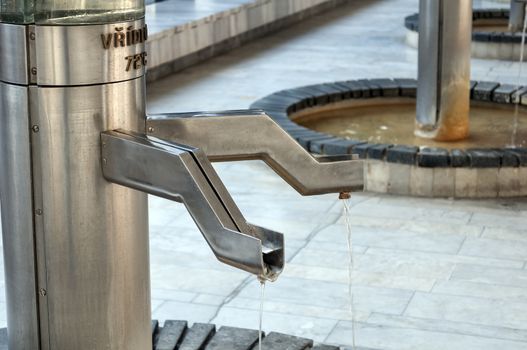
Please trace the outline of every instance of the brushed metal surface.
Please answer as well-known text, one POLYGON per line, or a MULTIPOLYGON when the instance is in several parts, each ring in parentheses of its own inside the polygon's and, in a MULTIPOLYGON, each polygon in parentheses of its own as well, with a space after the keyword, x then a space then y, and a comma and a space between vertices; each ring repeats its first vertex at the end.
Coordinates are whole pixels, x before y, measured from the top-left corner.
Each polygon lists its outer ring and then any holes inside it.
POLYGON ((472 0, 421 0, 420 4, 418 88, 417 95, 417 135, 443 141, 452 141, 462 139, 468 136, 469 126, 470 91, 470 71, 472 20, 472 0))
POLYGON ((100 132, 119 127, 144 133, 144 77, 120 83, 81 87, 57 88, 38 88, 38 111, 32 120, 39 130, 32 133, 32 147, 35 164, 40 168, 41 192, 34 195, 42 200, 42 247, 36 247, 46 255, 39 257, 39 266, 45 266, 46 292, 40 297, 46 300, 46 309, 42 311, 41 322, 47 323, 48 332, 42 334, 42 348, 55 350, 88 349, 125 349, 138 350, 151 349, 147 198, 146 194, 105 181, 102 173, 100 154, 100 132))
POLYGON ((354 160, 337 161, 324 163, 313 157, 292 138, 276 123, 262 111, 247 110, 243 111, 207 112, 150 115, 147 120, 147 129, 150 135, 175 142, 186 144, 202 149, 211 161, 233 161, 238 160, 261 159, 289 184, 302 195, 312 195, 362 190, 363 186, 363 162, 354 160))
MULTIPOLYGON (((123 81, 132 79, 145 75, 146 67, 141 62, 135 69, 133 61, 129 67, 130 61, 126 58, 143 54, 146 50, 144 41, 129 45, 114 47, 116 28, 121 29, 123 34, 131 33, 131 28, 140 29, 144 27, 144 19, 136 21, 98 25, 64 26, 36 26, 37 78, 38 85, 55 86, 88 85, 123 81), (108 48, 103 47, 109 43, 108 48)), ((126 37, 123 42, 127 43, 126 37)))
POLYGON ((440 26, 441 4, 443 0, 420 0, 419 7, 419 37, 418 48, 419 52, 418 57, 418 85, 417 90, 416 113, 417 122, 424 128, 429 129, 435 128, 437 121, 439 84, 438 77, 440 60, 439 53, 440 26))
POLYGON ((28 84, 28 59, 26 26, 22 25, 16 25, 12 24, 0 23, 0 81, 23 85, 28 84))
POLYGON ((38 316, 35 256, 35 247, 33 225, 33 212, 31 174, 31 166, 28 101, 29 97, 28 87, 0 83, 0 118, 1 122, 0 135, 0 194, 2 222, 2 232, 4 255, 5 283, 9 344, 9 350, 28 349, 38 349, 39 340, 38 316))
POLYGON ((201 232, 217 258, 224 263, 254 274, 264 279, 275 280, 282 271, 284 263, 284 242, 282 234, 248 224, 234 202, 203 152, 192 147, 172 143, 144 135, 118 130, 101 134, 103 174, 108 180, 158 196, 184 203, 201 232))

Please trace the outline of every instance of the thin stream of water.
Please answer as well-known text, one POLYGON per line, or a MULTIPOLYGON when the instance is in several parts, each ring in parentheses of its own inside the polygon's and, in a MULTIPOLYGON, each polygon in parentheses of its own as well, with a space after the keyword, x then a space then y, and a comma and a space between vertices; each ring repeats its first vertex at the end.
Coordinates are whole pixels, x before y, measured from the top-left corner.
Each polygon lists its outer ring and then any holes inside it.
POLYGON ((262 334, 263 314, 263 309, 265 294, 265 280, 261 279, 259 279, 261 289, 260 294, 260 298, 259 319, 259 323, 258 344, 258 350, 262 350, 262 334))
POLYGON ((355 317, 354 302, 353 287, 352 282, 354 265, 353 254, 352 230, 351 226, 350 217, 350 208, 349 199, 342 199, 344 210, 343 214, 344 214, 347 236, 347 241, 349 258, 348 265, 348 285, 349 307, 349 311, 351 315, 352 329, 352 349, 355 350, 355 317))
MULTIPOLYGON (((527 16, 525 16, 523 25, 522 34, 521 46, 520 51, 519 65, 517 83, 517 88, 520 89, 521 87, 521 80, 523 64, 524 57, 526 36, 527 28, 527 16)), ((518 97, 515 107, 515 112, 513 125, 513 129, 511 139, 511 147, 515 148, 517 143, 518 123, 519 113, 520 97, 518 97)), ((525 7, 527 12, 527 3, 525 7)))

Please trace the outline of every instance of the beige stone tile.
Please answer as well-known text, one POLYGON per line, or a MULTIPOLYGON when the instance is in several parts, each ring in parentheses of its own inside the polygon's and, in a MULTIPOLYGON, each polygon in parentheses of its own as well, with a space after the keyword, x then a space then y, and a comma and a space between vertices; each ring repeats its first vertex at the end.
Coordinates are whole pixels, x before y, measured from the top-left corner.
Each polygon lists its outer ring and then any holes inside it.
POLYGON ((214 44, 219 43, 223 41, 228 39, 231 35, 230 24, 230 20, 229 16, 217 16, 213 24, 213 29, 212 34, 213 38, 212 40, 214 44))
MULTIPOLYGON (((289 302, 278 301, 271 299, 270 301, 268 298, 264 300, 263 310, 264 308, 264 318, 267 313, 277 313, 291 315, 297 315, 307 317, 313 317, 325 319, 344 320, 366 321, 370 315, 370 313, 356 309, 353 315, 349 307, 339 308, 334 308, 314 306, 302 304, 297 304, 289 302)), ((228 307, 258 311, 260 307, 260 301, 261 300, 237 297, 235 298, 226 305, 228 307)))
MULTIPOLYGON (((375 228, 356 226, 352 228, 353 232, 353 240, 357 245, 365 246, 406 250, 412 250, 441 253, 448 253, 452 254, 457 253, 466 236, 458 234, 453 234, 446 232, 417 232, 402 230, 392 230, 381 227, 373 227, 375 228)), ((337 233, 331 228, 327 228, 320 231, 314 238, 315 241, 320 240, 327 241, 342 235, 337 233)))
POLYGON ((519 195, 526 196, 527 194, 527 167, 522 167, 519 169, 520 187, 519 195))
MULTIPOLYGON (((343 252, 347 255, 349 250, 346 242, 344 242, 345 238, 343 236, 339 241, 323 240, 325 241, 319 240, 318 241, 312 240, 308 242, 304 249, 315 250, 321 253, 325 253, 331 256, 335 252, 343 252)), ((369 249, 369 247, 360 245, 353 243, 353 255, 356 256, 363 254, 369 249)))
MULTIPOLYGON (((365 254, 353 256, 355 273, 376 273, 403 277, 401 276, 426 279, 427 283, 435 279, 445 279, 449 277, 456 261, 462 261, 455 255, 451 255, 409 252, 402 250, 394 250, 370 247, 365 254)), ((344 273, 345 281, 347 281, 347 273, 349 261, 349 256, 347 252, 335 252, 329 255, 312 250, 303 249, 289 265, 293 264, 303 266, 307 269, 314 267, 326 268, 339 270, 344 273)))
MULTIPOLYGON (((446 281, 438 281, 432 289, 432 293, 444 294, 492 299, 505 301, 522 302, 522 303, 527 302, 527 288, 499 285, 495 285, 484 283, 470 282, 459 280, 450 280, 446 281)), ((483 299, 481 302, 486 303, 483 299)))
POLYGON ((384 162, 372 160, 368 160, 365 165, 365 190, 375 192, 385 193, 387 192, 390 176, 390 168, 388 164, 384 162))
POLYGON ((412 167, 410 174, 410 194, 418 196, 426 196, 424 197, 432 196, 433 192, 433 176, 434 170, 430 168, 412 167))
POLYGON ((522 241, 527 241, 527 226, 523 228, 519 227, 518 228, 502 227, 485 227, 485 228, 482 234, 482 238, 499 239, 515 241, 515 240, 522 241))
POLYGON ((527 331, 515 329, 500 327, 485 326, 468 323, 453 322, 444 320, 391 315, 385 315, 377 313, 373 313, 368 319, 367 323, 386 327, 420 329, 435 332, 440 332, 488 338, 526 342, 527 344, 527 331))
POLYGON ((435 217, 418 217, 413 221, 406 222, 400 229, 400 231, 412 233, 417 233, 425 235, 456 235, 472 237, 477 237, 481 234, 483 227, 476 225, 464 225, 468 218, 463 215, 460 217, 453 215, 451 217, 447 211, 435 217))
MULTIPOLYGON (((336 309, 346 309, 349 305, 348 284, 328 281, 311 280, 304 278, 296 278, 283 276, 275 282, 267 284, 265 292, 266 300, 271 300, 294 304, 313 306, 336 309)), ((355 310, 366 312, 380 312, 390 314, 402 314, 408 303, 414 291, 396 289, 364 286, 360 285, 353 285, 354 304, 355 310)), ((237 295, 240 297, 254 299, 259 299, 260 291, 259 282, 253 281, 237 295)))
MULTIPOLYGON (((505 60, 517 60, 515 59, 514 59, 516 51, 515 53, 515 47, 519 47, 522 45, 512 45, 509 43, 500 43, 496 44, 492 43, 487 43, 490 45, 494 44, 497 48, 495 51, 496 56, 493 55, 493 58, 505 60)), ((517 52, 519 58, 519 49, 517 52)), ((490 49, 493 51, 495 50, 490 49)))
POLYGON ((499 197, 513 197, 518 195, 520 188, 520 172, 519 168, 515 168, 509 167, 511 168, 499 168, 498 175, 499 197))
MULTIPOLYGON (((500 53, 501 45, 498 43, 487 43, 486 46, 486 57, 487 57, 491 59, 500 59, 500 53)), ((511 52, 507 53, 510 54, 510 53, 511 52)))
POLYGON ((389 171, 388 193, 394 194, 405 195, 410 194, 410 177, 412 166, 392 163, 388 163, 389 171))
POLYGON ((485 257, 498 258, 523 261, 527 258, 527 242, 521 241, 500 240, 484 238, 467 238, 459 252, 460 255, 485 257))
MULTIPOLYGON (((356 345, 367 349, 400 350, 473 350, 503 348, 509 350, 520 350, 525 348, 526 342, 514 341, 452 333, 448 332, 434 331, 412 328, 403 328, 399 326, 392 327, 375 324, 370 324, 360 323, 355 325, 356 341, 356 345)), ((352 323, 341 320, 326 340, 327 343, 347 345, 351 346, 352 323)))
POLYGON ((192 303, 195 304, 199 304, 215 306, 220 306, 229 298, 221 295, 217 295, 206 293, 201 293, 196 296, 196 297, 192 299, 192 303))
POLYGON ((455 168, 434 168, 433 173, 433 195, 437 197, 453 197, 455 194, 455 187, 456 179, 455 175, 456 171, 455 168))
POLYGON ((199 294, 195 293, 176 290, 172 290, 156 288, 151 288, 151 298, 166 301, 172 301, 189 302, 193 300, 199 294))
POLYGON ((497 197, 499 191, 498 178, 498 170, 491 168, 478 168, 477 171, 477 197, 486 198, 492 198, 497 197))
POLYGON ((479 58, 489 57, 487 55, 487 43, 477 42, 472 42, 472 57, 479 58))
POLYGON ((157 288, 169 290, 178 290, 187 292, 202 293, 207 293, 213 290, 217 295, 229 295, 242 281, 249 276, 245 273, 226 266, 223 271, 204 268, 181 267, 172 265, 156 265, 151 267, 151 282, 152 288, 157 288))
POLYGON ((477 170, 469 168, 455 168, 455 197, 460 198, 475 197, 477 193, 477 170))
POLYGON ((443 320, 484 325, 489 326, 496 326, 514 329, 527 330, 527 303, 496 299, 486 299, 483 301, 479 298, 454 296, 450 295, 430 294, 417 292, 409 304, 404 315, 414 317, 443 320))
POLYGON ((527 270, 522 269, 500 268, 496 268, 474 265, 458 264, 454 270, 451 277, 452 280, 467 281, 469 282, 516 287, 527 288, 527 270))
MULTIPOLYGON (((398 250, 370 247, 361 259, 371 256, 375 257, 379 255, 378 260, 387 259, 396 261, 410 265, 416 265, 416 271, 420 271, 424 274, 431 273, 431 276, 435 276, 435 273, 443 274, 445 270, 448 265, 454 267, 460 264, 480 265, 484 267, 500 267, 514 269, 519 269, 522 265, 522 261, 516 260, 509 258, 500 259, 489 257, 466 256, 457 253, 447 254, 424 252, 404 250, 398 250), (428 269, 432 270, 436 270, 436 272, 427 272, 428 269)), ((436 276, 439 278, 442 276, 436 276)))
MULTIPOLYGON (((362 286, 408 290, 430 291, 435 283, 435 279, 431 277, 425 277, 413 276, 403 273, 394 273, 391 271, 380 272, 359 270, 355 269, 352 274, 352 286, 362 286)), ((311 280, 344 283, 348 283, 349 279, 348 271, 343 269, 339 269, 323 267, 298 265, 289 263, 286 267, 283 273, 283 277, 302 278, 311 280)))
POLYGON ((470 221, 471 224, 480 225, 488 227, 496 227, 518 229, 522 229, 526 227, 527 221, 527 211, 523 210, 503 210, 489 213, 485 212, 475 212, 470 221))

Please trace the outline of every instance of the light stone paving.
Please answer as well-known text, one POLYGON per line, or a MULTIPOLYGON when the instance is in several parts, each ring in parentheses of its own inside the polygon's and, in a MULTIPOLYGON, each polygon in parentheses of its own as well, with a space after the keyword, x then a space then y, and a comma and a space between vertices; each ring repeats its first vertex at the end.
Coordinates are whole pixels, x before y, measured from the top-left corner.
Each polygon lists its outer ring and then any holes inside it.
MULTIPOLYGON (((527 199, 478 200, 429 199, 358 193, 350 199, 354 242, 354 277, 356 344, 362 349, 387 350, 501 349, 519 350, 527 347, 527 199)), ((417 11, 418 0, 363 1, 355 0, 346 6, 150 85, 148 96, 149 112, 235 109, 248 107, 251 102, 276 90, 333 80, 385 77, 416 77, 417 52, 404 44, 403 17, 417 11)), ((215 164, 216 169, 248 221, 285 233, 288 265, 278 281, 266 286, 264 330, 289 333, 351 348, 351 316, 348 311, 347 276, 348 261, 345 226, 337 196, 301 197, 261 162, 215 164)), ((191 322, 212 322, 222 325, 257 328, 260 287, 255 278, 217 262, 183 205, 150 197, 152 305, 154 319, 185 319, 191 322)), ((517 63, 473 60, 473 78, 515 83, 517 63)), ((5 326, 5 297, 0 292, 0 326, 5 326)), ((0 269, 0 289, 3 285, 3 269, 0 269)), ((475 1, 488 6, 489 1, 475 1)))

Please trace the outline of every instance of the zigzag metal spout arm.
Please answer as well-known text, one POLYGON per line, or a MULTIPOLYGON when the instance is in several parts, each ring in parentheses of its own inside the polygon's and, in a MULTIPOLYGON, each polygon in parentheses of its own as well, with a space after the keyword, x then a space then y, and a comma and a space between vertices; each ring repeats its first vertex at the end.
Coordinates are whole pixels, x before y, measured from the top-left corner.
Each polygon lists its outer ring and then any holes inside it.
POLYGON ((229 161, 259 159, 264 161, 279 175, 302 195, 312 195, 359 190, 363 189, 363 165, 361 161, 355 161, 350 158, 338 161, 324 162, 313 157, 306 151, 263 111, 255 110, 244 110, 240 111, 206 112, 150 115, 147 120, 147 129, 151 135, 164 139, 187 144, 202 149, 211 161, 229 161))
POLYGON ((109 181, 172 200, 184 203, 217 258, 222 262, 270 280, 276 279, 284 265, 283 235, 266 229, 248 224, 234 202, 203 152, 195 148, 168 142, 144 135, 123 131, 109 131, 101 133, 103 175, 109 181))

